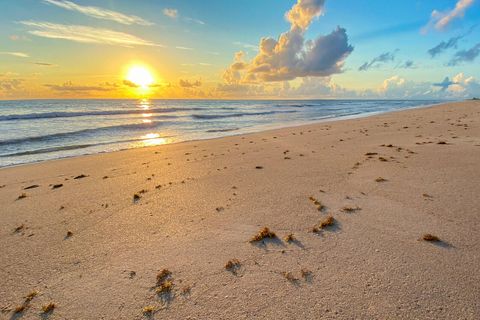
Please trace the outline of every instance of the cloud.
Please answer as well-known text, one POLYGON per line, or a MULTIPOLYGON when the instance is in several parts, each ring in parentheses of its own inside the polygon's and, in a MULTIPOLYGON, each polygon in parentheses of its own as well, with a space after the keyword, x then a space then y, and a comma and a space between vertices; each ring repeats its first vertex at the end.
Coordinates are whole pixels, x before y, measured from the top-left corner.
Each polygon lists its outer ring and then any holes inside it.
POLYGON ((141 86, 129 80, 125 80, 127 79, 123 80, 123 84, 129 87, 134 88, 138 88, 141 86))
POLYGON ((155 84, 151 84, 147 87, 152 88, 168 88, 172 87, 171 83, 166 83, 162 84, 158 83, 153 83, 155 84))
POLYGON ((466 76, 462 73, 460 73, 439 83, 432 84, 432 82, 408 80, 407 78, 396 75, 388 77, 380 82, 377 87, 361 89, 348 89, 333 81, 332 77, 304 77, 295 81, 271 82, 266 82, 258 84, 242 83, 227 83, 219 84, 216 89, 212 91, 217 97, 220 96, 226 98, 238 98, 247 96, 267 98, 296 99, 322 99, 326 98, 345 99, 461 99, 476 96, 480 96, 480 83, 473 77, 466 76))
POLYGON ((108 82, 104 82, 100 84, 102 86, 115 88, 119 88, 119 85, 117 83, 111 82, 113 83, 106 81, 108 82))
POLYGON ((188 17, 185 17, 184 20, 188 22, 191 22, 196 23, 201 25, 205 25, 206 24, 205 22, 201 20, 188 17))
POLYGON ((335 83, 331 77, 318 78, 314 77, 304 77, 298 86, 293 86, 288 83, 290 82, 284 82, 282 86, 278 91, 279 97, 290 97, 311 99, 320 98, 355 98, 358 94, 353 90, 349 90, 335 83))
POLYGON ((25 36, 15 35, 17 34, 13 34, 8 37, 11 41, 29 41, 30 39, 25 36))
POLYGON ((24 79, 9 78, 5 78, 5 79, 0 76, 0 97, 11 97, 15 99, 18 97, 18 94, 25 91, 24 80, 24 79))
POLYGON ((248 96, 252 97, 254 96, 258 97, 263 96, 269 96, 269 93, 265 91, 264 86, 260 85, 243 84, 235 83, 219 83, 215 91, 216 95, 231 97, 243 97, 248 96))
MULTIPOLYGON (((138 88, 142 87, 142 86, 131 81, 126 79, 125 79, 122 81, 123 85, 124 85, 131 88, 138 88)), ((170 85, 158 84, 151 84, 147 86, 150 88, 152 88, 165 87, 170 85)), ((117 87, 119 86, 115 84, 111 84, 114 85, 117 87)))
POLYGON ((174 48, 181 50, 186 50, 190 51, 194 49, 193 48, 181 46, 177 46, 174 48))
POLYGON ((43 0, 43 2, 65 9, 78 12, 94 18, 108 20, 117 22, 122 24, 129 25, 135 24, 149 26, 154 24, 141 18, 137 16, 131 15, 127 15, 119 12, 106 9, 98 7, 90 6, 83 6, 70 1, 64 0, 43 0))
POLYGON ((258 51, 258 46, 256 45, 251 44, 237 41, 233 42, 234 45, 242 47, 246 49, 250 49, 256 51, 258 51))
POLYGON ((29 56, 28 54, 21 52, 0 52, 0 55, 8 55, 18 57, 24 58, 28 58, 29 56))
POLYGON ((397 66, 397 68, 408 69, 410 69, 415 68, 415 64, 413 60, 408 60, 404 62, 397 66))
POLYGON ((442 82, 437 83, 433 83, 432 85, 440 88, 440 91, 450 95, 451 96, 459 96, 463 97, 476 96, 480 95, 480 84, 473 76, 466 77, 464 73, 459 73, 450 80, 450 79, 447 75, 442 82))
POLYGON ((166 8, 162 10, 164 15, 173 19, 177 18, 178 16, 178 10, 176 9, 170 8, 166 8))
POLYGON ((463 38, 463 36, 455 36, 457 37, 453 37, 446 41, 443 41, 436 46, 428 50, 428 52, 431 56, 432 58, 446 50, 450 48, 457 48, 457 44, 459 40, 463 38))
POLYGON ((437 99, 444 98, 433 90, 431 84, 424 82, 411 81, 397 75, 395 75, 384 80, 378 88, 377 90, 366 90, 360 93, 363 98, 388 99, 437 99))
POLYGON ((478 43, 471 48, 467 50, 461 50, 456 52, 454 56, 447 65, 451 66, 455 66, 460 64, 463 62, 473 62, 477 57, 480 53, 480 43, 478 43))
POLYGON ((55 91, 66 92, 80 92, 99 91, 109 91, 113 90, 113 88, 104 86, 88 86, 74 85, 71 81, 67 81, 61 85, 49 84, 47 84, 43 85, 55 91))
POLYGON ((445 90, 451 85, 455 83, 448 78, 450 77, 445 77, 443 81, 436 83, 431 84, 436 87, 440 87, 442 89, 440 90, 445 90))
POLYGON ((125 33, 111 30, 78 25, 66 25, 47 22, 26 21, 22 21, 19 23, 32 28, 28 33, 41 37, 57 39, 63 39, 76 42, 127 46, 129 47, 137 45, 148 46, 161 46, 150 41, 125 33))
POLYGON ((183 88, 188 88, 199 87, 203 84, 202 83, 200 80, 192 81, 180 79, 179 82, 179 86, 183 88))
POLYGON ((258 48, 258 54, 250 61, 239 60, 237 55, 232 65, 224 71, 224 80, 229 83, 253 83, 292 80, 299 77, 325 77, 337 73, 341 73, 344 61, 354 48, 348 43, 348 37, 345 29, 338 27, 328 35, 320 36, 313 40, 305 40, 304 35, 312 21, 323 13, 324 0, 299 0, 285 16, 291 25, 290 30, 280 35, 278 39, 268 37, 261 39, 258 48), (244 68, 239 68, 240 64, 244 68))
POLYGON ((405 83, 405 79, 398 76, 399 75, 394 75, 396 76, 393 76, 384 80, 381 89, 384 91, 386 91, 392 88, 397 87, 403 86, 405 83))
POLYGON ((8 96, 14 92, 22 89, 24 80, 15 78, 10 78, 5 75, 0 75, 0 94, 3 95, 8 96))
POLYGON ((431 56, 432 58, 451 48, 455 48, 456 50, 459 41, 464 38, 468 35, 475 29, 477 25, 474 25, 465 33, 451 38, 446 41, 443 41, 434 47, 428 50, 428 52, 431 56))
POLYGON ((461 99, 480 95, 480 84, 473 76, 467 77, 462 72, 452 77, 445 77, 441 82, 435 83, 411 81, 397 76, 390 77, 383 82, 377 92, 369 92, 367 89, 363 94, 372 98, 377 94, 377 98, 397 98, 420 99, 461 99))
POLYGON ((55 66, 54 64, 43 62, 34 62, 35 65, 44 66, 55 66))
POLYGON ((382 81, 377 88, 371 89, 360 89, 354 90, 346 88, 334 82, 332 78, 308 78, 302 79, 302 83, 298 87, 292 88, 285 92, 289 95, 292 94, 299 97, 312 99, 319 98, 354 99, 383 99, 387 98, 391 99, 406 98, 412 97, 420 99, 427 99, 429 97, 427 92, 431 91, 431 85, 427 83, 420 83, 408 80, 397 75, 394 75, 382 81))
MULTIPOLYGON (((180 15, 177 9, 171 8, 167 8, 163 9, 163 14, 168 17, 174 19, 176 19, 180 17, 180 15)), ((189 17, 183 17, 182 19, 187 22, 191 23, 195 23, 200 25, 204 25, 206 24, 204 21, 197 19, 189 17)))
POLYGON ((296 28, 304 30, 308 28, 312 21, 323 13, 325 0, 299 0, 285 15, 286 19, 291 23, 292 29, 296 28))
POLYGON ((366 71, 371 68, 374 67, 378 67, 380 64, 392 61, 395 59, 395 55, 398 50, 398 49, 392 52, 385 52, 374 58, 369 62, 368 61, 366 62, 357 69, 360 71, 366 71))
POLYGON ((450 10, 444 12, 440 12, 436 10, 432 11, 429 23, 421 30, 423 34, 424 33, 428 32, 429 29, 434 28, 437 30, 443 30, 446 28, 455 20, 463 17, 467 9, 472 6, 475 0, 458 0, 454 8, 450 10))
POLYGON ((463 74, 465 73, 460 73, 453 77, 454 86, 449 88, 451 92, 458 92, 463 93, 465 97, 472 96, 480 96, 480 84, 477 79, 472 76, 468 77, 463 74))

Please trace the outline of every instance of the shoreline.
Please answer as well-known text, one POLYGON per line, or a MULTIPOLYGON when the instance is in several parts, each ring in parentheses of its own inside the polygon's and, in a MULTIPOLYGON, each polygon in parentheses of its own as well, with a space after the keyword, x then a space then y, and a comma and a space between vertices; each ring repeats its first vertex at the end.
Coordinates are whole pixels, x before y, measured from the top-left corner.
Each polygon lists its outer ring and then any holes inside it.
MULTIPOLYGON (((327 117, 324 119, 309 121, 307 120, 290 125, 286 123, 276 125, 272 124, 265 125, 258 129, 250 132, 227 135, 218 137, 199 139, 181 141, 168 143, 168 145, 192 142, 213 140, 236 136, 241 136, 265 132, 287 128, 293 128, 329 122, 343 121, 359 119, 378 116, 379 115, 397 112, 440 106, 444 104, 454 103, 458 103, 463 101, 453 101, 448 102, 442 102, 434 104, 422 105, 404 108, 399 110, 392 110, 359 114, 334 117, 327 117)), ((94 152, 70 156, 66 156, 47 160, 40 160, 4 166, 0 166, 0 170, 19 166, 39 164, 45 162, 72 159, 80 157, 99 155, 138 149, 158 147, 162 145, 154 145, 152 146, 148 146, 128 148, 110 151, 94 152)), ((377 101, 391 101, 389 100, 374 100, 377 101)), ((278 100, 281 101, 290 101, 288 100, 278 100)), ((100 99, 91 99, 95 101, 100 99)), ((290 100, 294 102, 299 100, 290 100)))
MULTIPOLYGON (((336 101, 334 100, 355 101, 367 101, 371 100, 382 101, 395 101, 399 99, 338 99, 334 98, 312 99, 246 99, 240 99, 242 98, 234 99, 223 99, 219 98, 209 99, 195 99, 191 98, 187 99, 175 98, 81 98, 69 99, 47 98, 33 98, 31 99, 26 99, 4 100, 0 99, 0 101, 14 102, 17 101, 31 101, 54 100, 60 101, 63 100, 133 100, 133 101, 145 99, 152 100, 157 100, 188 101, 190 100, 195 101, 214 101, 218 100, 223 101, 312 101, 319 100, 317 101, 325 100, 329 100, 336 101)), ((431 99, 411 99, 411 101, 428 101, 431 99)), ((444 104, 445 103, 455 102, 457 100, 444 100, 444 104)))
POLYGON ((250 319, 254 318, 351 319, 478 319, 480 315, 480 253, 479 215, 480 101, 465 101, 384 113, 374 116, 276 129, 247 134, 82 156, 3 168, 0 172, 0 271, 0 319, 42 317, 41 307, 54 302, 55 308, 48 319, 148 319, 143 310, 153 310, 150 319, 250 319), (18 315, 15 310, 20 306, 25 306, 18 315))

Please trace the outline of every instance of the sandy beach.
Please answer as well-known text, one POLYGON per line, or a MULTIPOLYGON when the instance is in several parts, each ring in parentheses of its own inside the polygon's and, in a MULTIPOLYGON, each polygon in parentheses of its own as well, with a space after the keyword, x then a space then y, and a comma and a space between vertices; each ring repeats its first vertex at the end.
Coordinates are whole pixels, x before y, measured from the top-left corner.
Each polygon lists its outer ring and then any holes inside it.
POLYGON ((218 139, 189 142, 64 159, 0 169, 0 319, 433 319, 480 319, 480 101, 465 101, 356 119, 327 122, 218 139))

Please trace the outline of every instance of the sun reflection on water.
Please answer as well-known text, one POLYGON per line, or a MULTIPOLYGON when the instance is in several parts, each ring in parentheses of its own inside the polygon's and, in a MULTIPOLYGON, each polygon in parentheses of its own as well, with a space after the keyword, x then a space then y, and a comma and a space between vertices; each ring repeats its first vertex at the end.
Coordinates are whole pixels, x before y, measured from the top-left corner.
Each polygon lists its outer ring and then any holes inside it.
POLYGON ((150 109, 151 102, 149 101, 151 100, 145 99, 141 99, 139 102, 139 107, 144 110, 146 110, 150 109))
POLYGON ((149 133, 147 134, 141 138, 145 139, 152 139, 159 138, 160 136, 160 134, 156 133, 149 133))
POLYGON ((141 143, 142 146, 153 146, 166 144, 171 143, 171 139, 167 137, 161 137, 160 134, 156 133, 149 133, 141 137, 142 140, 141 143))
MULTIPOLYGON (((171 143, 172 139, 168 137, 163 137, 158 133, 153 132, 144 135, 140 137, 141 141, 139 142, 139 146, 154 146, 166 144, 171 143)), ((142 122, 146 124, 152 123, 152 119, 153 115, 152 113, 148 112, 151 106, 151 101, 148 99, 142 99, 138 101, 137 107, 146 112, 141 114, 142 122)))
POLYGON ((147 118, 151 118, 152 116, 152 114, 150 113, 144 113, 143 112, 142 117, 146 119, 142 119, 143 123, 152 123, 152 120, 151 119, 147 119, 147 118))
MULTIPOLYGON (((143 110, 148 111, 150 108, 150 100, 146 99, 141 99, 139 102, 138 107, 142 109, 143 110)), ((147 124, 152 123, 152 120, 146 118, 150 118, 154 115, 152 113, 148 113, 146 112, 141 114, 142 118, 142 122, 147 124)))

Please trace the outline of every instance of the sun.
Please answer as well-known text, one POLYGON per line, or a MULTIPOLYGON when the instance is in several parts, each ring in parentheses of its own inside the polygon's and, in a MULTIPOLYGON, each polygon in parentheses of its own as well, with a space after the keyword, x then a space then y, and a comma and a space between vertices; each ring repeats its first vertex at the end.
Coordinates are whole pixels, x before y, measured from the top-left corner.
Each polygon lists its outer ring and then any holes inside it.
POLYGON ((130 67, 127 72, 126 79, 135 85, 141 88, 145 89, 147 88, 154 83, 154 78, 152 74, 147 67, 143 66, 136 65, 130 67))

